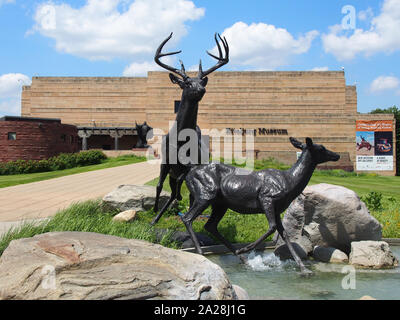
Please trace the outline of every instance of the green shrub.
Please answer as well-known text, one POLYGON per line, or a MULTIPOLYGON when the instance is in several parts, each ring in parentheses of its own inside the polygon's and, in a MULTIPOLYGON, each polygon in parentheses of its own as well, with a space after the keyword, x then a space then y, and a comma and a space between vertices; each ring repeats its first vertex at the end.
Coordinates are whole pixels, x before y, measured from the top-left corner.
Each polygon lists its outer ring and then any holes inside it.
POLYGON ((382 199, 383 197, 382 193, 378 192, 372 191, 366 195, 361 197, 361 199, 367 206, 370 211, 378 211, 382 210, 383 206, 382 205, 382 199))
POLYGON ((82 166, 98 164, 107 158, 103 152, 99 150, 91 150, 78 153, 62 153, 57 156, 44 160, 21 160, 11 161, 4 163, 0 163, 0 175, 6 175, 21 174, 41 172, 61 170, 82 166))

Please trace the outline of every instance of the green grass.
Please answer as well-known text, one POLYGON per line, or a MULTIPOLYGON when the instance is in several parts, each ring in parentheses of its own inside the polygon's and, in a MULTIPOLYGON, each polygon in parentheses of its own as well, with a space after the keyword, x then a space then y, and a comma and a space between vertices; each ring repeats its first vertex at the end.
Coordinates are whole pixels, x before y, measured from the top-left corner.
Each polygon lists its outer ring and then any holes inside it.
POLYGON ((140 239, 155 243, 159 243, 165 246, 176 248, 178 244, 170 241, 168 232, 159 242, 157 239, 155 229, 146 222, 142 220, 136 220, 131 223, 115 222, 111 220, 115 212, 105 212, 101 205, 101 200, 92 200, 74 204, 68 208, 59 212, 53 217, 49 221, 45 221, 38 224, 28 222, 10 230, 0 238, 0 256, 12 240, 30 237, 39 234, 49 232, 73 231, 86 232, 93 232, 117 236, 132 239, 140 239))
MULTIPOLYGON (((186 212, 189 205, 189 193, 185 184, 181 187, 183 199, 179 204, 178 208, 168 210, 155 227, 150 227, 149 223, 155 216, 152 210, 138 213, 138 218, 132 223, 113 222, 112 217, 116 212, 105 212, 101 206, 99 200, 79 203, 59 212, 48 222, 44 222, 38 225, 27 223, 11 230, 0 238, 0 255, 12 240, 29 237, 42 233, 54 231, 71 231, 94 232, 161 243, 162 245, 178 249, 178 245, 170 240, 170 233, 176 230, 185 231, 185 227, 176 213, 179 211, 186 212), (170 230, 159 242, 156 238, 156 228, 170 230)), ((315 172, 310 183, 325 183, 341 185, 353 190, 361 196, 365 196, 372 191, 382 192, 382 208, 378 210, 371 210, 371 214, 383 225, 383 238, 400 238, 400 202, 399 177, 383 177, 371 175, 358 175, 338 171, 336 172, 315 172)), ((268 223, 264 214, 244 215, 228 210, 218 227, 221 234, 233 243, 246 243, 256 241, 268 228, 268 223)), ((204 229, 204 225, 207 221, 207 217, 199 217, 193 224, 194 231, 210 235, 204 229)), ((271 162, 267 161, 258 165, 258 170, 263 165, 271 166, 271 162)), ((157 178, 147 183, 154 186, 157 184, 157 178)), ((168 180, 164 184, 164 189, 170 191, 168 180)), ((210 215, 210 207, 202 214, 210 215)), ((111 162, 119 163, 124 162, 116 159, 111 162)))
POLYGON ((343 186, 356 192, 359 196, 363 196, 372 191, 380 192, 387 198, 394 197, 400 200, 400 177, 396 176, 377 176, 372 175, 352 176, 348 177, 326 176, 320 175, 316 172, 311 179, 310 184, 326 183, 343 186))
POLYGON ((0 175, 0 188, 40 181, 80 173, 98 170, 120 166, 146 161, 146 157, 142 156, 128 155, 118 157, 114 158, 108 158, 103 160, 101 164, 78 167, 62 170, 45 172, 25 174, 9 175, 0 175))
MULTIPOLYGON (((340 170, 322 171, 316 170, 309 185, 323 183, 338 185, 343 186, 356 192, 360 197, 365 196, 372 191, 380 192, 383 196, 382 203, 382 209, 378 210, 370 210, 371 214, 383 225, 383 237, 388 238, 400 238, 400 177, 389 177, 379 176, 375 174, 357 174, 340 170)), ((219 225, 219 230, 229 241, 237 243, 253 242, 268 230, 268 224, 264 214, 242 215, 230 210, 229 209, 219 225)), ((176 210, 169 210, 164 215, 162 219, 158 222, 157 226, 170 229, 185 230, 183 223, 175 216, 176 210)), ((268 159, 261 161, 255 161, 255 169, 259 170, 267 168, 285 169, 290 168, 272 159, 268 159)), ((183 200, 180 202, 179 211, 186 212, 188 208, 188 197, 189 193, 184 183, 182 187, 182 192, 183 200)), ((193 227, 196 232, 208 234, 203 228, 206 221, 205 219, 198 219, 193 223, 193 227)), ((141 213, 141 218, 149 222, 154 215, 152 211, 141 213)), ((163 186, 165 191, 171 191, 167 179, 163 186)), ((159 179, 154 179, 146 184, 156 186, 159 179)), ((210 207, 204 212, 204 216, 210 214, 210 207)))

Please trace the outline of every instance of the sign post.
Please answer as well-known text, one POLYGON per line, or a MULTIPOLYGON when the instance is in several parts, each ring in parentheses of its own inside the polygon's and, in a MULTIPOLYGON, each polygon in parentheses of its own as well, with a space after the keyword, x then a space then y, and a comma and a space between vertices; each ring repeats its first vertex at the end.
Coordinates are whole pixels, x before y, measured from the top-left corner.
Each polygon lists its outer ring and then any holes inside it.
POLYGON ((393 149, 393 122, 390 120, 378 120, 374 121, 356 120, 356 167, 358 171, 393 171, 394 166, 393 149))

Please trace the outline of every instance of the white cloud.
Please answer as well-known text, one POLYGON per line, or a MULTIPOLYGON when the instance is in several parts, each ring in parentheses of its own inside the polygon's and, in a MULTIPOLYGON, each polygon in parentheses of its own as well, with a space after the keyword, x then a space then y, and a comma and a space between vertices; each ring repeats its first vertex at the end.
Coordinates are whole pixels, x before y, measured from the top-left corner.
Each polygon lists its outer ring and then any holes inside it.
POLYGON ((372 18, 374 15, 372 8, 369 7, 367 10, 360 11, 358 14, 358 19, 362 21, 366 21, 372 18))
MULTIPOLYGON (((148 71, 165 71, 165 69, 164 69, 158 65, 152 60, 150 61, 146 61, 138 63, 139 62, 134 62, 125 68, 123 72, 123 76, 127 77, 131 77, 146 76, 148 71)), ((165 64, 173 66, 175 63, 176 58, 173 56, 167 56, 162 58, 162 62, 166 63, 165 64)))
MULTIPOLYGON (((34 18, 36 23, 30 32, 38 32, 44 36, 55 40, 55 47, 57 51, 92 60, 110 60, 116 58, 125 58, 143 66, 152 58, 155 49, 171 32, 175 33, 170 42, 173 44, 180 40, 188 31, 187 22, 200 19, 206 11, 202 8, 197 8, 191 0, 137 0, 133 1, 121 0, 87 0, 86 4, 79 8, 74 8, 66 3, 55 4, 51 2, 41 4, 37 9, 34 18)), ((133 69, 139 67, 134 65, 126 69, 133 69)))
POLYGON ((14 116, 20 116, 21 112, 21 103, 20 99, 0 99, 0 116, 7 116, 9 115, 14 116))
MULTIPOLYGON (((243 22, 238 22, 225 30, 222 35, 226 37, 230 48, 230 63, 234 66, 244 66, 256 70, 271 70, 284 65, 288 64, 292 56, 302 54, 306 52, 310 49, 312 42, 319 33, 314 30, 300 36, 296 39, 285 29, 262 23, 253 23, 249 25, 243 22)), ((212 52, 217 52, 215 47, 212 52)))
POLYGON ((316 67, 310 70, 311 71, 329 71, 329 67, 325 66, 326 67, 316 67))
POLYGON ((373 81, 370 86, 370 91, 373 93, 381 93, 379 92, 394 90, 400 88, 400 81, 397 77, 391 76, 380 76, 374 80, 373 81))
MULTIPOLYGON (((371 25, 370 30, 356 29, 352 35, 345 34, 341 26, 337 25, 330 28, 330 33, 321 35, 325 52, 333 54, 339 60, 350 60, 361 54, 369 56, 379 52, 391 53, 400 49, 400 39, 399 35, 400 25, 400 0, 385 0, 379 15, 375 17, 371 20, 371 25)), ((361 18, 367 19, 373 12, 367 10, 361 13, 361 18)))
POLYGON ((151 62, 145 61, 147 62, 139 63, 133 63, 126 67, 123 72, 123 76, 128 77, 146 76, 148 71, 152 71, 161 70, 161 68, 153 62, 151 62))
POLYGON ((24 85, 28 85, 32 82, 29 77, 23 74, 17 73, 10 74, 4 74, 0 76, 0 114, 5 115, 20 115, 20 107, 22 87, 24 85))

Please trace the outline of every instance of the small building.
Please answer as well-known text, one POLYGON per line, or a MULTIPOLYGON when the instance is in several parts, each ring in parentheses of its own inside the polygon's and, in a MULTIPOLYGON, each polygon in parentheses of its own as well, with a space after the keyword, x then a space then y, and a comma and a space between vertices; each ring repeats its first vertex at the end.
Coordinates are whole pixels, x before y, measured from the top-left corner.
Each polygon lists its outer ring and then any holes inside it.
POLYGON ((68 153, 79 152, 81 148, 81 143, 78 134, 78 130, 76 126, 68 124, 62 124, 60 119, 41 118, 10 116, 0 117, 0 162, 4 162, 18 160, 39 160, 46 159, 61 153, 68 153))

